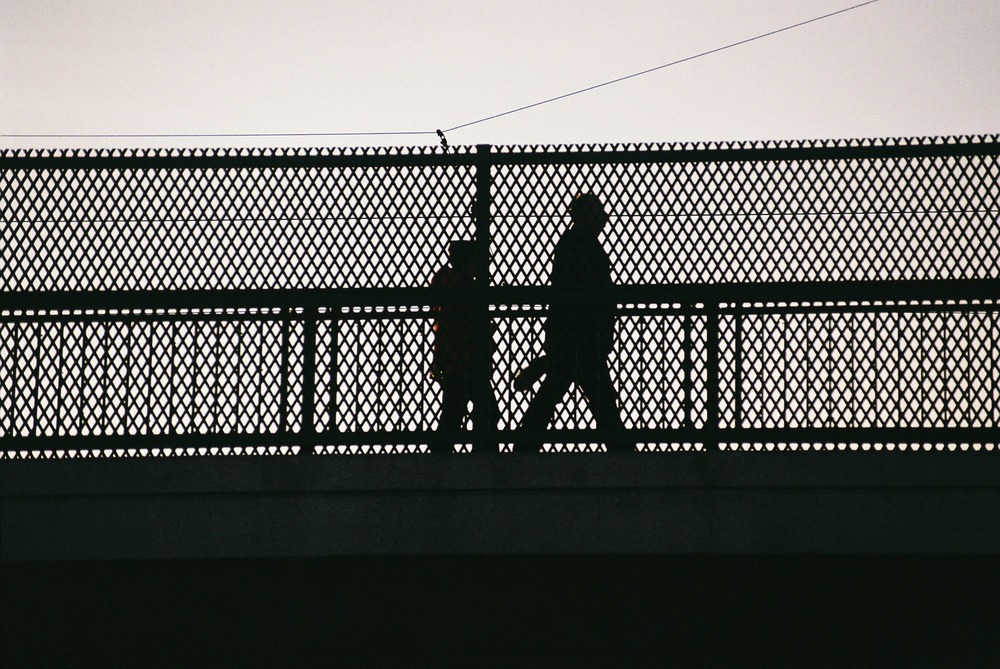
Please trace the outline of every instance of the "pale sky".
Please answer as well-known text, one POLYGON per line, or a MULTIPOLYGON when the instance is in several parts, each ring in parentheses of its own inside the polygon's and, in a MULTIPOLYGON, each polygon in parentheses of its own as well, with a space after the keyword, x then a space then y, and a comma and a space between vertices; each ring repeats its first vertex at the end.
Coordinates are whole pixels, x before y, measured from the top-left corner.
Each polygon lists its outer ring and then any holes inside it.
MULTIPOLYGON (((424 0, 416 2, 253 0, 0 0, 0 134, 298 133, 420 131, 447 128, 666 63, 854 5, 863 0, 578 0, 424 0)), ((978 134, 1000 132, 1000 0, 881 0, 876 3, 758 41, 448 134, 450 144, 477 144, 707 141, 978 134)), ((304 146, 438 144, 435 136, 124 139, 0 138, 0 147, 304 146)))

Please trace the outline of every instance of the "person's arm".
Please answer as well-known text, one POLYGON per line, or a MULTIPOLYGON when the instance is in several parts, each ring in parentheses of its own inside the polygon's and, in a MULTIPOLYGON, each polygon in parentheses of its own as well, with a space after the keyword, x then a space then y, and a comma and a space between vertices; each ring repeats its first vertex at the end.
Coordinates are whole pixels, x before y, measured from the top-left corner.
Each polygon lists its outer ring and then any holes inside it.
POLYGON ((565 245, 564 240, 560 240, 557 244, 553 252, 552 269, 550 276, 550 284, 554 287, 564 287, 569 283, 567 274, 569 270, 569 265, 566 260, 565 245))

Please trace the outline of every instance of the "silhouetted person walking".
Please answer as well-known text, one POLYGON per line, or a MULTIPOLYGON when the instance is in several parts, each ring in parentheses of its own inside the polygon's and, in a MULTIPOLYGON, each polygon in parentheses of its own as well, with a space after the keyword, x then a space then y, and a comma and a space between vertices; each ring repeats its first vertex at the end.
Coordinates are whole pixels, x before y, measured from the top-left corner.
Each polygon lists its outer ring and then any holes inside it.
MULTIPOLYGON (((600 199, 591 192, 575 196, 569 208, 572 225, 555 246, 552 263, 551 286, 558 295, 549 308, 545 326, 545 346, 547 373, 537 393, 532 399, 521 422, 520 428, 534 431, 546 429, 556 406, 574 381, 582 389, 600 429, 608 434, 607 447, 609 451, 632 451, 636 444, 627 443, 607 360, 613 346, 616 304, 606 296, 612 284, 609 257, 597 238, 609 219, 600 199), (569 302, 559 303, 559 294, 572 298, 569 302)), ((516 452, 535 452, 541 446, 537 438, 527 441, 520 439, 515 446, 516 452)))
MULTIPOLYGON (((476 394, 474 371, 477 352, 474 315, 471 306, 465 305, 444 304, 434 307, 437 317, 433 326, 434 338, 431 375, 442 388, 442 408, 438 424, 438 432, 455 434, 463 428, 469 407, 476 394)), ((453 295, 472 298, 475 283, 475 242, 471 240, 453 240, 448 247, 449 263, 438 270, 431 281, 431 288, 449 290, 453 295)), ((496 420, 497 410, 495 399, 491 390, 487 393, 487 406, 483 407, 486 420, 496 420)), ((433 452, 454 453, 454 441, 449 438, 430 445, 433 452)))

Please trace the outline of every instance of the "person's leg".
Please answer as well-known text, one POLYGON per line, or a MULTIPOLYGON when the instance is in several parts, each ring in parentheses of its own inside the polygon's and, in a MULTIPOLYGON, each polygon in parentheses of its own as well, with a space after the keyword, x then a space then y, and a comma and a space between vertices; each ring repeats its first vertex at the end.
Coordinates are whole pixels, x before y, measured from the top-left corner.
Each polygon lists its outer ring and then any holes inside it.
MULTIPOLYGON (((566 366, 550 360, 549 370, 541 384, 538 391, 532 399, 518 427, 518 431, 524 430, 537 433, 543 431, 547 426, 552 416, 556 406, 569 388, 571 381, 569 371, 566 366)), ((514 447, 515 452, 538 452, 541 445, 540 439, 536 436, 526 439, 517 437, 514 447)))
POLYGON ((606 361, 601 360, 581 371, 578 382, 587 399, 599 430, 606 435, 605 441, 608 452, 631 452, 635 450, 636 444, 627 440, 618 404, 617 393, 612 382, 606 361))
POLYGON ((437 432, 442 433, 442 438, 431 444, 431 451, 437 453, 454 453, 455 435, 464 426, 464 422, 468 409, 468 385, 463 378, 456 375, 441 382, 442 394, 442 408, 438 423, 437 432))
MULTIPOLYGON (((477 411, 477 407, 473 405, 473 413, 474 429, 478 431, 482 434, 483 428, 476 422, 477 418, 482 421, 486 429, 491 430, 496 429, 499 419, 499 410, 492 384, 488 384, 487 390, 485 410, 481 412, 477 411)), ((484 449, 484 452, 497 452, 498 446, 494 443, 491 447, 484 449)))

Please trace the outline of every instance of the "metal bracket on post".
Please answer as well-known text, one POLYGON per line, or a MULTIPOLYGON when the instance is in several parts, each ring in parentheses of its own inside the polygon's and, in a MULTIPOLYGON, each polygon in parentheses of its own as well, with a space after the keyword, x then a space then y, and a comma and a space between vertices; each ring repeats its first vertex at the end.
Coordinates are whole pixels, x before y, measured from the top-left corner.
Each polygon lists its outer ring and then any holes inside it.
POLYGON ((488 399, 493 392, 491 383, 492 367, 492 329, 489 300, 490 260, 490 214, 492 201, 491 156, 491 145, 482 144, 476 146, 476 188, 473 209, 475 221, 476 259, 474 302, 474 319, 478 326, 475 331, 476 355, 474 362, 473 402, 474 452, 498 452, 497 425, 498 417, 490 408, 497 404, 488 399))

